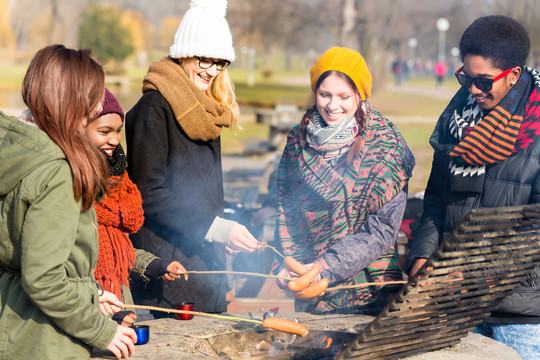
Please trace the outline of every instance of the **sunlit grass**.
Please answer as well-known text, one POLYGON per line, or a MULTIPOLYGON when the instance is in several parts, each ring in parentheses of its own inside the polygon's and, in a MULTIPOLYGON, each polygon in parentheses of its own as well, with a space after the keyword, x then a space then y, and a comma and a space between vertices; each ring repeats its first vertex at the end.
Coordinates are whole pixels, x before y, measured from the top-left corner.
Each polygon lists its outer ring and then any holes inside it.
MULTIPOLYGON (((384 89, 374 91, 370 100, 383 114, 395 123, 403 135, 416 158, 416 166, 409 186, 411 193, 424 190, 431 166, 432 150, 429 144, 429 139, 437 119, 448 103, 458 86, 453 79, 448 79, 443 85, 441 96, 432 96, 429 91, 436 92, 434 77, 415 78, 402 84, 410 90, 406 93, 388 86, 384 89)), ((312 104, 312 93, 306 78, 307 73, 302 70, 273 72, 265 75, 259 70, 254 73, 255 77, 254 86, 247 86, 247 70, 231 67, 229 72, 234 82, 237 97, 242 109, 253 107, 272 107, 279 103, 297 104, 300 109, 312 104)), ((224 154, 241 154, 247 141, 267 141, 269 130, 267 126, 253 121, 242 122, 242 128, 226 129, 222 132, 222 147, 224 154)), ((16 94, 20 97, 20 88, 28 64, 10 65, 2 64, 0 68, 0 94, 16 94)), ((143 78, 147 71, 148 66, 128 68, 124 76, 129 78, 131 86, 127 89, 128 97, 123 90, 118 92, 118 97, 127 112, 139 96, 143 78)))
POLYGON ((14 65, 2 64, 0 67, 0 89, 5 90, 20 90, 23 79, 27 69, 27 65, 14 65))

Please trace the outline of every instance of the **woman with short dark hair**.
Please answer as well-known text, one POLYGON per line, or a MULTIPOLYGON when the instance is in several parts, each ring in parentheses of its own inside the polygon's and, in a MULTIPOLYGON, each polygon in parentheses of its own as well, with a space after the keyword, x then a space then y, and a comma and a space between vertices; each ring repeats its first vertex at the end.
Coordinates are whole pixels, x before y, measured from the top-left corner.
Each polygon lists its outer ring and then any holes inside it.
MULTIPOLYGON (((430 139, 434 152, 433 164, 424 199, 424 211, 418 228, 414 235, 404 270, 415 276, 428 259, 469 210, 477 208, 510 206, 540 203, 540 74, 525 65, 529 52, 530 44, 526 30, 516 20, 503 16, 489 16, 476 19, 465 31, 459 43, 463 65, 456 73, 457 80, 462 86, 442 114, 430 139)), ((537 359, 540 352, 540 267, 538 267, 477 330, 484 334, 504 343, 518 351, 524 359, 537 359)))

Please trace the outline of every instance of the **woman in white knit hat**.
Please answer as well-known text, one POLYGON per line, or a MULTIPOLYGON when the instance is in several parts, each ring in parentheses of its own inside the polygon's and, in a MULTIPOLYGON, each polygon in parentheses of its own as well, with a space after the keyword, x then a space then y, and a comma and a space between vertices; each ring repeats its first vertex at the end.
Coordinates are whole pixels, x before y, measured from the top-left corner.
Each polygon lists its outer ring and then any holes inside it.
MULTIPOLYGON (((135 106, 126 114, 126 128, 128 172, 142 194, 145 219, 144 227, 132 237, 135 246, 151 252, 160 257, 179 261, 189 270, 225 270, 225 253, 253 252, 261 245, 243 225, 223 218, 224 204, 220 136, 223 127, 230 127, 236 124, 239 113, 232 86, 226 68, 235 58, 231 34, 225 16, 227 0, 192 0, 178 28, 168 56, 151 64, 143 82, 143 95, 135 106)), ((165 284, 161 281, 144 284, 134 284, 133 293, 136 302, 172 308, 179 302, 194 302, 196 310, 207 312, 226 312, 226 277, 222 275, 189 276, 189 280, 165 284)), ((164 316, 162 312, 154 316, 164 316)))

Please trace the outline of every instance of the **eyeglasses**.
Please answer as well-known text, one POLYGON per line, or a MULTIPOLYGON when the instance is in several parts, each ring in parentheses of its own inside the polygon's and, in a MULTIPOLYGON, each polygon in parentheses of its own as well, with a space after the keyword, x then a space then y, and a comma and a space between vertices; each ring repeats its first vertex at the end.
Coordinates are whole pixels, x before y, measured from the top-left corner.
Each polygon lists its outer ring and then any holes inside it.
POLYGON ((209 69, 214 65, 216 65, 216 69, 219 71, 223 71, 224 70, 230 65, 230 61, 226 60, 215 61, 207 58, 201 57, 196 57, 199 61, 199 67, 203 69, 209 69))
POLYGON ((481 77, 471 77, 463 73, 461 73, 463 69, 463 65, 462 67, 458 69, 455 73, 456 78, 460 85, 469 88, 474 84, 480 91, 484 91, 486 92, 492 90, 493 83, 503 78, 509 74, 514 68, 511 68, 503 72, 493 79, 489 79, 481 77))

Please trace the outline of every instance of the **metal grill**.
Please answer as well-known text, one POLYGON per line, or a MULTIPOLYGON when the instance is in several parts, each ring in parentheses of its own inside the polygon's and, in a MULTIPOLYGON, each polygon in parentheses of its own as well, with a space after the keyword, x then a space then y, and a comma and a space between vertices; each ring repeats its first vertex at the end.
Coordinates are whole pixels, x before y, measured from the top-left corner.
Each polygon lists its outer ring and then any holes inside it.
POLYGON ((428 261, 417 277, 410 280, 372 323, 364 329, 338 359, 397 359, 443 348, 456 344, 488 316, 534 268, 534 264, 540 259, 540 204, 515 207, 478 209, 470 211, 462 221, 428 261))

